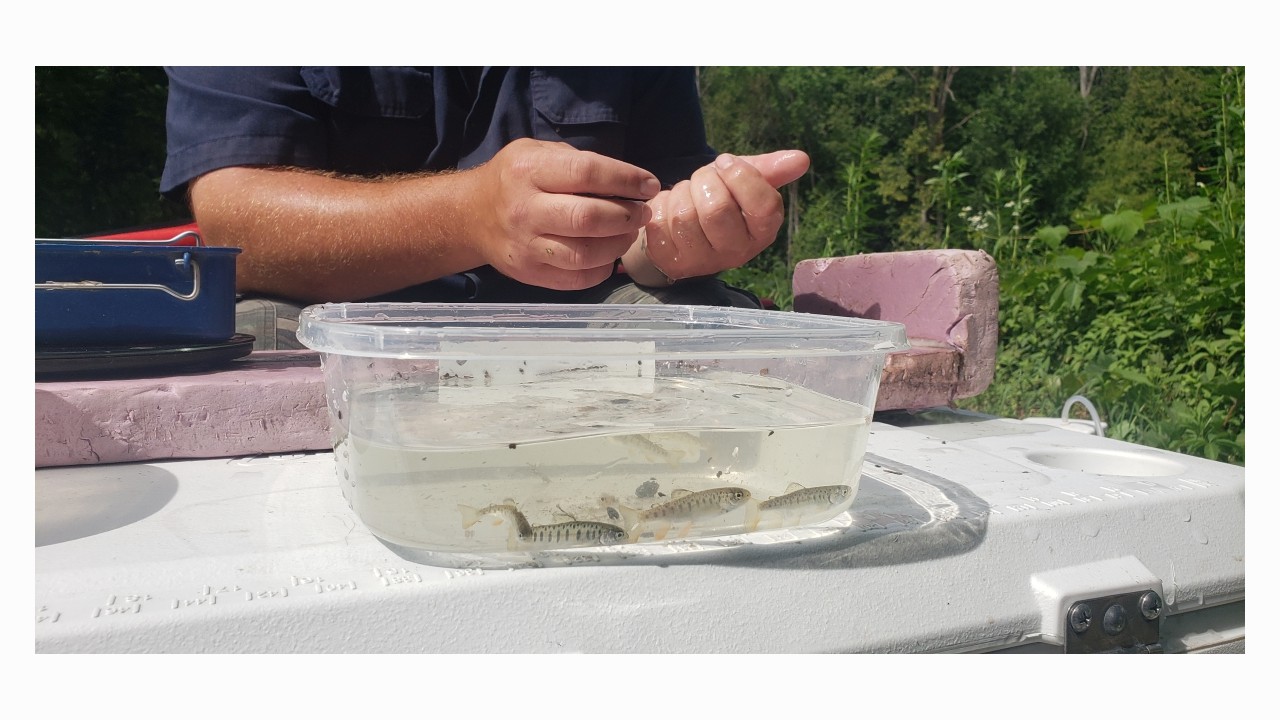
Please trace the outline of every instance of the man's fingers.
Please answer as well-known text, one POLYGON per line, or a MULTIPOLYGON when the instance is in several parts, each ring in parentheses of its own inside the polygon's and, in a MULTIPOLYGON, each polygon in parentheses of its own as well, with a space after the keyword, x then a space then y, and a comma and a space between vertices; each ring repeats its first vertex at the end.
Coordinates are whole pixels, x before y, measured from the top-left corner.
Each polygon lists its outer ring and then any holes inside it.
POLYGON ((565 270, 591 270, 599 268, 611 268, 617 259, 622 256, 636 239, 638 233, 633 232, 602 238, 588 238, 562 237, 547 235, 536 237, 530 243, 531 256, 530 261, 565 270))
POLYGON ((669 222, 668 203, 671 193, 667 192, 650 204, 653 214, 650 222, 646 228, 645 252, 650 262, 669 279, 677 280, 685 277, 679 266, 679 249, 671 232, 671 226, 669 222))
MULTIPOLYGON (((740 210, 745 227, 751 238, 762 244, 761 248, 774 240, 783 220, 783 202, 780 194, 760 169, 746 158, 723 154, 715 161, 716 172, 723 180, 740 210)), ((771 163, 767 163, 771 167, 775 166, 771 163)))
POLYGON ((760 155, 748 156, 739 156, 741 160, 749 163, 759 171, 769 185, 776 189, 781 187, 802 177, 809 167, 810 160, 807 154, 799 150, 783 150, 760 155))
POLYGON ((525 211, 529 217, 519 220, 519 224, 527 223, 542 233, 570 237, 593 238, 608 237, 638 230, 647 223, 652 212, 644 202, 590 197, 576 195, 540 193, 530 198, 525 211))
MULTIPOLYGON (((706 166, 696 170, 690 180, 692 202, 696 208, 702 233, 710 247, 728 263, 734 264, 748 260, 756 254, 759 248, 751 240, 755 239, 750 232, 739 201, 714 166, 706 166)), ((776 194, 761 181, 755 183, 776 194)))
POLYGON ((682 181, 671 188, 666 205, 671 243, 672 261, 677 267, 689 267, 701 259, 709 245, 702 229, 698 214, 698 209, 692 195, 694 185, 689 181, 682 181))
MULTIPOLYGON (((656 196, 661 189, 659 179, 647 170, 625 162, 589 151, 578 150, 564 143, 532 141, 527 151, 512 160, 516 172, 526 174, 538 190, 549 193, 588 195, 600 197, 614 197, 646 201, 656 196)), ((527 145, 513 143, 510 147, 522 148, 527 145)))

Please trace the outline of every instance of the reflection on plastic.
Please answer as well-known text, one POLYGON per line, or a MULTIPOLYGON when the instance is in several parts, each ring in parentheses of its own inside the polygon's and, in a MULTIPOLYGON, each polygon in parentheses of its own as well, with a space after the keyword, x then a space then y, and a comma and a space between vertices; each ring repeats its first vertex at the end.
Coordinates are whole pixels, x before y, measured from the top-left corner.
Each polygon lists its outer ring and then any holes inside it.
POLYGON ((87 537, 126 526, 151 515, 165 506, 176 494, 178 483, 173 475, 163 470, 145 465, 121 465, 118 472, 89 473, 74 472, 75 468, 42 470, 38 475, 35 485, 35 546, 39 547, 87 537))

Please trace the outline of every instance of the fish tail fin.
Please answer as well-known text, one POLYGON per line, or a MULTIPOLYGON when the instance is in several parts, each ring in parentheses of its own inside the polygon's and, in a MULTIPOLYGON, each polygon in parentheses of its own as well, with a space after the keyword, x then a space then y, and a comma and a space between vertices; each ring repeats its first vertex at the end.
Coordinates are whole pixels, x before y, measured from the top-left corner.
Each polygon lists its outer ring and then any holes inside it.
POLYGON ((621 516, 622 522, 622 526, 627 535, 630 542, 637 542, 640 531, 640 526, 639 511, 621 504, 617 504, 616 508, 621 516))
POLYGON ((477 508, 462 504, 458 504, 457 507, 462 517, 463 528, 468 529, 475 525, 479 520, 479 512, 477 508))

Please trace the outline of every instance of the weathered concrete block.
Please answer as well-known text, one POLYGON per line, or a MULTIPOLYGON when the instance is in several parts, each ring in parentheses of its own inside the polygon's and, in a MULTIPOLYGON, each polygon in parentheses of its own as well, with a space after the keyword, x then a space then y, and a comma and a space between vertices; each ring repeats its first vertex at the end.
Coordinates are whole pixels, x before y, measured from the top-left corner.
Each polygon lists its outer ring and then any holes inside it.
POLYGON ((877 410, 910 409, 946 405, 959 398, 976 396, 988 387, 994 376, 998 333, 998 274, 994 260, 983 251, 953 250, 924 250, 860 255, 800 261, 793 274, 794 307, 795 311, 903 322, 914 350, 888 357, 877 402, 877 410))

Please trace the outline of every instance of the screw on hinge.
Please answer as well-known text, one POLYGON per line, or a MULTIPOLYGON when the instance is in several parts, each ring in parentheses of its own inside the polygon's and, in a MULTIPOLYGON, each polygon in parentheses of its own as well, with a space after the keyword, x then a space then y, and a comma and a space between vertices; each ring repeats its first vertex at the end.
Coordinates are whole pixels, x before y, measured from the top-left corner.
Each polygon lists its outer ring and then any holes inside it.
POLYGON ((1142 615, 1148 620, 1154 620, 1160 616, 1162 609, 1162 600, 1158 593, 1149 590, 1140 597, 1139 604, 1142 615))
POLYGON ((1092 618, 1092 612, 1090 606, 1086 603, 1081 602, 1075 604, 1070 608, 1068 616, 1071 629, 1077 633, 1084 633, 1090 626, 1092 618))
POLYGON ((1118 602, 1108 607, 1104 614, 1103 621, 1103 631, 1110 635, 1117 635, 1124 630, 1127 623, 1127 615, 1123 607, 1118 602))

